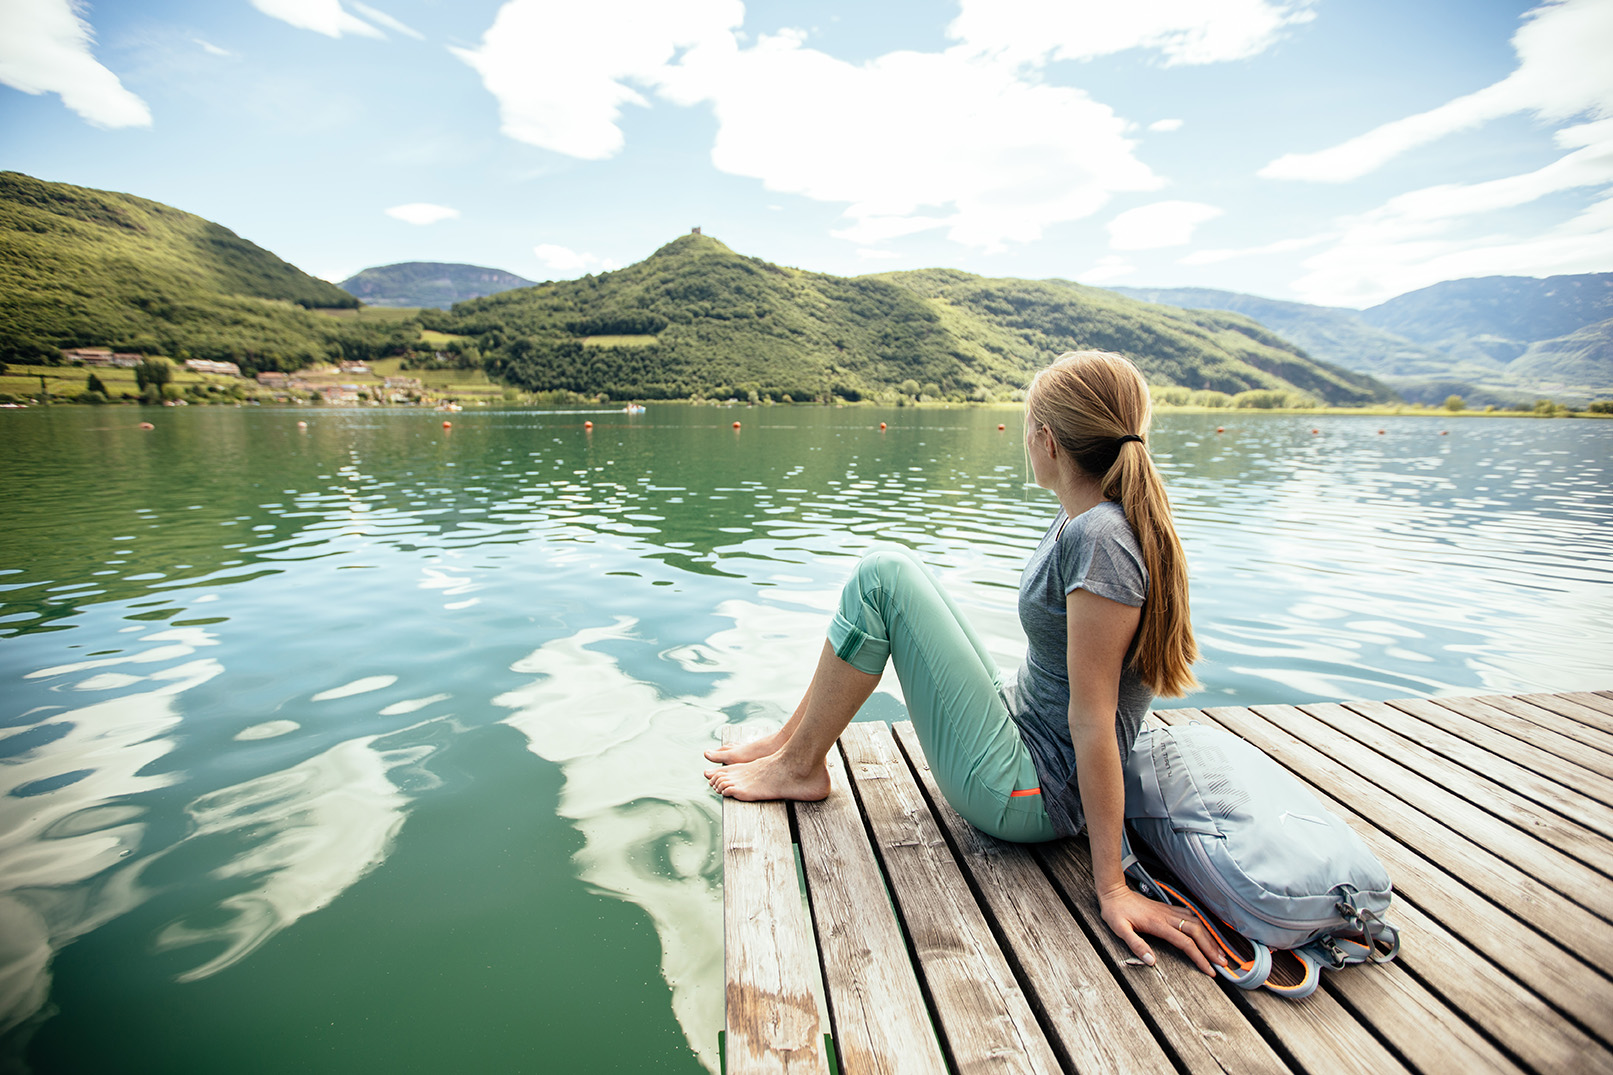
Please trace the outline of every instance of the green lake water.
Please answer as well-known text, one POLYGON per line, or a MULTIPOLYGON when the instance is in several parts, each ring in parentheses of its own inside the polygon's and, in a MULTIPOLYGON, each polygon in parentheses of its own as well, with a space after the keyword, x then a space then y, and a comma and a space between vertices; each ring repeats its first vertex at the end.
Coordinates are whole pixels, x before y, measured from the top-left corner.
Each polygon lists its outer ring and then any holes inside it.
MULTIPOLYGON (((697 1071, 713 1067, 722 1013, 720 809, 700 778, 701 752, 728 722, 783 720, 808 675, 840 583, 859 554, 884 542, 910 546, 932 564, 1006 668, 1023 655, 1014 599, 1019 569, 1056 508, 1048 493, 1027 487, 1017 410, 650 407, 647 413, 504 410, 443 416, 403 410, 61 408, 0 413, 0 1070, 43 1072, 697 1071)), ((1151 446, 1166 472, 1190 561, 1203 690, 1179 704, 1212 705, 1613 687, 1613 422, 1265 415, 1161 416, 1151 446)), ((899 687, 890 676, 862 715, 901 718, 899 687)))

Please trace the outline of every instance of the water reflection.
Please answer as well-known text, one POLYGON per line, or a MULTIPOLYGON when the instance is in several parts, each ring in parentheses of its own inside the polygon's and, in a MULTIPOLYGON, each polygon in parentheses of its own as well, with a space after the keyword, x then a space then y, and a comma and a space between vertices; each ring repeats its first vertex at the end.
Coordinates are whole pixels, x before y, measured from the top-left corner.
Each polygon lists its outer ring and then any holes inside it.
POLYGON ((194 845, 211 845, 213 850, 198 852, 204 858, 223 860, 205 873, 214 881, 242 883, 215 887, 236 889, 217 899, 201 899, 196 910, 166 927, 156 938, 159 951, 194 946, 219 947, 216 953, 177 977, 181 982, 202 979, 231 966, 302 917, 323 908, 382 861, 404 821, 408 799, 390 776, 393 769, 417 764, 431 752, 429 747, 380 748, 374 736, 348 740, 300 764, 203 795, 186 806, 192 829, 174 848, 147 861, 153 867, 169 854, 183 855, 194 845))
POLYGON ((144 636, 141 641, 161 644, 121 657, 82 661, 34 671, 27 679, 61 678, 118 664, 143 665, 177 659, 183 662, 145 675, 102 672, 62 686, 84 690, 104 690, 150 682, 155 686, 76 708, 22 714, 43 719, 9 728, 1 740, 6 762, 0 769, 0 1034, 28 1020, 41 1010, 49 991, 51 958, 62 946, 140 903, 143 894, 124 874, 145 833, 145 809, 132 800, 181 781, 178 774, 153 771, 174 746, 171 734, 181 722, 175 697, 220 675, 224 667, 212 659, 182 660, 195 654, 194 643, 209 642, 204 632, 166 631, 144 636))

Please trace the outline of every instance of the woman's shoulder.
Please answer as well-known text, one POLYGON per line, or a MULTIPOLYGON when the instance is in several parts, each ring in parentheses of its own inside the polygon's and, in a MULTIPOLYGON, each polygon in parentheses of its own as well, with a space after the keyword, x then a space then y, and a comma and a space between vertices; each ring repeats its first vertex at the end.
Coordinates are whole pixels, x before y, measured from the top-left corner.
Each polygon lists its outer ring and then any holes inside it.
POLYGON ((1137 540, 1120 504, 1113 501, 1103 501, 1078 516, 1071 518, 1062 535, 1063 540, 1094 542, 1116 541, 1129 548, 1137 547, 1137 540))

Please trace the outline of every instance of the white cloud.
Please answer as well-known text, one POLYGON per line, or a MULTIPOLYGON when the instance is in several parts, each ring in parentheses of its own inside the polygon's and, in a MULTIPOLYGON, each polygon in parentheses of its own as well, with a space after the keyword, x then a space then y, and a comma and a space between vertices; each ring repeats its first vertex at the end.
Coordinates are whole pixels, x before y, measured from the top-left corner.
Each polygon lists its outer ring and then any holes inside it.
POLYGON ((625 104, 649 105, 646 91, 683 106, 711 105, 719 124, 711 160, 723 172, 759 179, 767 190, 846 204, 846 226, 833 234, 864 247, 920 231, 944 227, 952 240, 987 249, 1038 238, 1049 225, 1092 215, 1116 192, 1156 189, 1162 181, 1134 155, 1126 121, 1079 90, 1047 85, 1009 64, 961 47, 938 53, 895 52, 863 64, 847 63, 805 46, 801 31, 785 31, 743 46, 735 32, 744 14, 738 0, 700 0, 680 8, 634 0, 565 7, 529 0, 509 0, 476 50, 453 50, 477 70, 499 103, 503 131, 514 138, 583 159, 608 159, 624 145, 618 121, 625 104))
POLYGON ((1048 59, 1087 60, 1134 49, 1158 49, 1167 66, 1204 64, 1249 58, 1272 46, 1287 27, 1312 20, 1311 0, 1151 0, 1145 3, 1118 4, 1107 0, 963 0, 959 16, 948 29, 949 36, 972 49, 997 55, 1016 62, 1040 63, 1048 59))
POLYGON ((1374 211, 1345 221, 1346 229, 1337 243, 1303 262, 1307 273, 1295 282, 1293 290, 1307 301, 1332 305, 1365 306, 1448 279, 1493 275, 1545 275, 1605 271, 1613 244, 1613 194, 1606 193, 1575 216, 1546 231, 1518 235, 1494 231, 1474 236, 1453 236, 1458 218, 1413 215, 1425 192, 1416 192, 1418 197, 1409 202, 1394 201, 1374 211))
POLYGON ((1147 128, 1151 132, 1172 132, 1180 129, 1183 125, 1184 121, 1179 118, 1167 118, 1150 123, 1147 128))
POLYGON ((381 38, 385 36, 379 29, 344 10, 338 0, 252 0, 253 6, 266 15, 283 21, 297 28, 310 30, 334 38, 349 34, 381 38))
POLYGON ((729 37, 745 14, 740 0, 693 0, 680 4, 625 0, 599 0, 586 4, 559 5, 542 0, 507 0, 476 49, 449 49, 481 75, 485 88, 498 100, 503 133, 514 139, 581 159, 602 160, 619 153, 624 141, 617 123, 623 106, 649 104, 628 82, 649 80, 679 49, 716 36, 729 37))
POLYGON ((447 219, 460 217, 460 211, 453 208, 427 203, 409 203, 392 207, 385 210, 386 215, 413 225, 427 225, 447 219))
POLYGON ((1113 192, 1156 189, 1163 182, 1135 156, 1125 121, 1081 91, 1027 80, 1012 66, 952 49, 942 53, 894 52, 858 66, 802 46, 799 36, 780 34, 742 49, 731 36, 692 50, 660 75, 661 92, 679 104, 710 102, 719 125, 711 160, 721 171, 759 179, 767 189, 846 204, 847 226, 833 234, 862 246, 943 226, 953 241, 988 249, 1039 238, 1047 226, 1088 216, 1102 208, 1113 192))
POLYGON ((230 50, 220 47, 200 38, 192 38, 193 42, 210 55, 221 57, 230 57, 234 55, 230 50))
POLYGON ((1343 181, 1365 175, 1397 156, 1446 135, 1513 114, 1529 113, 1545 123, 1562 124, 1553 136, 1564 155, 1534 171, 1475 182, 1440 183, 1401 193, 1369 211, 1341 219, 1328 237, 1334 244, 1304 261, 1305 273, 1293 287, 1310 301, 1347 305, 1369 304, 1446 279, 1496 273, 1541 275, 1606 270, 1613 241, 1613 65, 1607 62, 1607 43, 1613 39, 1613 4, 1603 0, 1551 0, 1527 13, 1512 40, 1519 61, 1515 70, 1503 80, 1430 110, 1394 121, 1324 151, 1280 157, 1260 172, 1264 177, 1343 181), (1594 191, 1588 209, 1544 232, 1529 223, 1519 232, 1508 231, 1504 211, 1574 191, 1594 191))
POLYGON ((117 76, 91 56, 92 29, 75 11, 71 0, 5 0, 0 5, 0 81, 27 94, 58 93, 66 106, 92 125, 109 128, 152 125, 152 115, 144 100, 124 88, 117 76))
POLYGON ((1077 280, 1084 283, 1097 284, 1116 279, 1137 272, 1136 267, 1121 256, 1111 255, 1103 258, 1095 265, 1084 272, 1077 274, 1077 280))
POLYGON ((1520 62, 1507 78, 1428 111, 1395 120, 1328 149, 1312 153, 1288 154, 1273 161, 1258 173, 1268 178, 1342 182, 1366 175, 1402 153, 1458 131, 1474 128, 1494 119, 1526 111, 1548 121, 1563 121, 1579 115, 1613 119, 1613 64, 1608 61, 1608 43, 1613 40, 1613 5, 1603 0, 1563 0, 1542 5, 1527 13, 1512 42, 1520 62))
MULTIPOLYGON (((1115 193, 1155 190, 1164 182, 1135 155, 1134 125, 1081 90, 1052 84, 1035 67, 1058 59, 1085 58, 1138 48, 1157 50, 1166 64, 1197 64, 1244 58, 1271 46, 1287 28, 1311 18, 1310 0, 1168 0, 1120 10, 1089 0, 968 0, 948 31, 958 44, 939 52, 898 51, 853 64, 807 46, 803 30, 751 37, 737 33, 745 14, 740 0, 603 0, 587 5, 557 5, 544 0, 507 0, 476 48, 451 50, 476 70, 499 105, 502 131, 515 139, 585 160, 606 160, 624 147, 621 116, 627 106, 651 107, 654 97, 686 107, 709 106, 718 124, 711 160, 721 172, 758 179, 767 190, 845 204, 844 225, 831 234, 866 249, 915 232, 939 229, 956 242, 990 251, 1038 239, 1050 226, 1087 217, 1101 210, 1115 193)), ((1164 120, 1154 130, 1176 130, 1181 121, 1164 120)))
POLYGON ((1191 241, 1193 231, 1201 223, 1222 215, 1222 209, 1204 203, 1174 200, 1152 203, 1122 212, 1107 224, 1112 250, 1139 250, 1184 245, 1191 241))
POLYGON ((578 252, 563 246, 551 244, 540 244, 535 246, 533 252, 548 270, 561 274, 578 275, 596 268, 606 271, 612 270, 618 267, 617 262, 612 259, 600 257, 590 253, 578 252))
POLYGON ((351 5, 355 11, 366 19, 399 33, 417 40, 424 40, 423 34, 386 13, 378 10, 368 5, 353 0, 351 5))

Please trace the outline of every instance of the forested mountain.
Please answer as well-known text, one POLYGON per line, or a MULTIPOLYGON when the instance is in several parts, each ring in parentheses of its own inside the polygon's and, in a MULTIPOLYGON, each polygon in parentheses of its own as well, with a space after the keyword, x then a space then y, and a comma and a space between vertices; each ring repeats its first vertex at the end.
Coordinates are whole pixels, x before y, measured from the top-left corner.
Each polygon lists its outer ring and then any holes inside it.
POLYGON ((516 288, 532 286, 535 282, 501 270, 465 264, 425 262, 407 262, 365 269, 341 282, 340 287, 366 304, 387 307, 430 307, 446 309, 458 302, 494 294, 516 288))
POLYGON ((1231 393, 1257 389, 1302 393, 1340 404, 1387 399, 1392 394, 1370 378, 1314 361, 1246 317, 1157 307, 1065 281, 992 280, 946 269, 845 278, 791 269, 737 254, 712 237, 688 234, 663 247, 643 262, 610 273, 516 290, 456 305, 448 316, 424 315, 429 326, 475 337, 489 371, 527 388, 604 391, 618 397, 675 398, 694 394, 853 399, 909 388, 946 398, 1009 399, 1052 354, 1083 347, 1114 349, 1133 356, 1153 382, 1231 393))
POLYGON ((116 350, 238 361, 248 369, 290 369, 338 355, 364 356, 388 347, 401 329, 337 320, 309 308, 355 308, 359 302, 335 285, 316 279, 220 225, 160 203, 128 195, 42 181, 16 172, 0 172, 0 358, 16 361, 54 360, 62 347, 109 346, 116 350))

